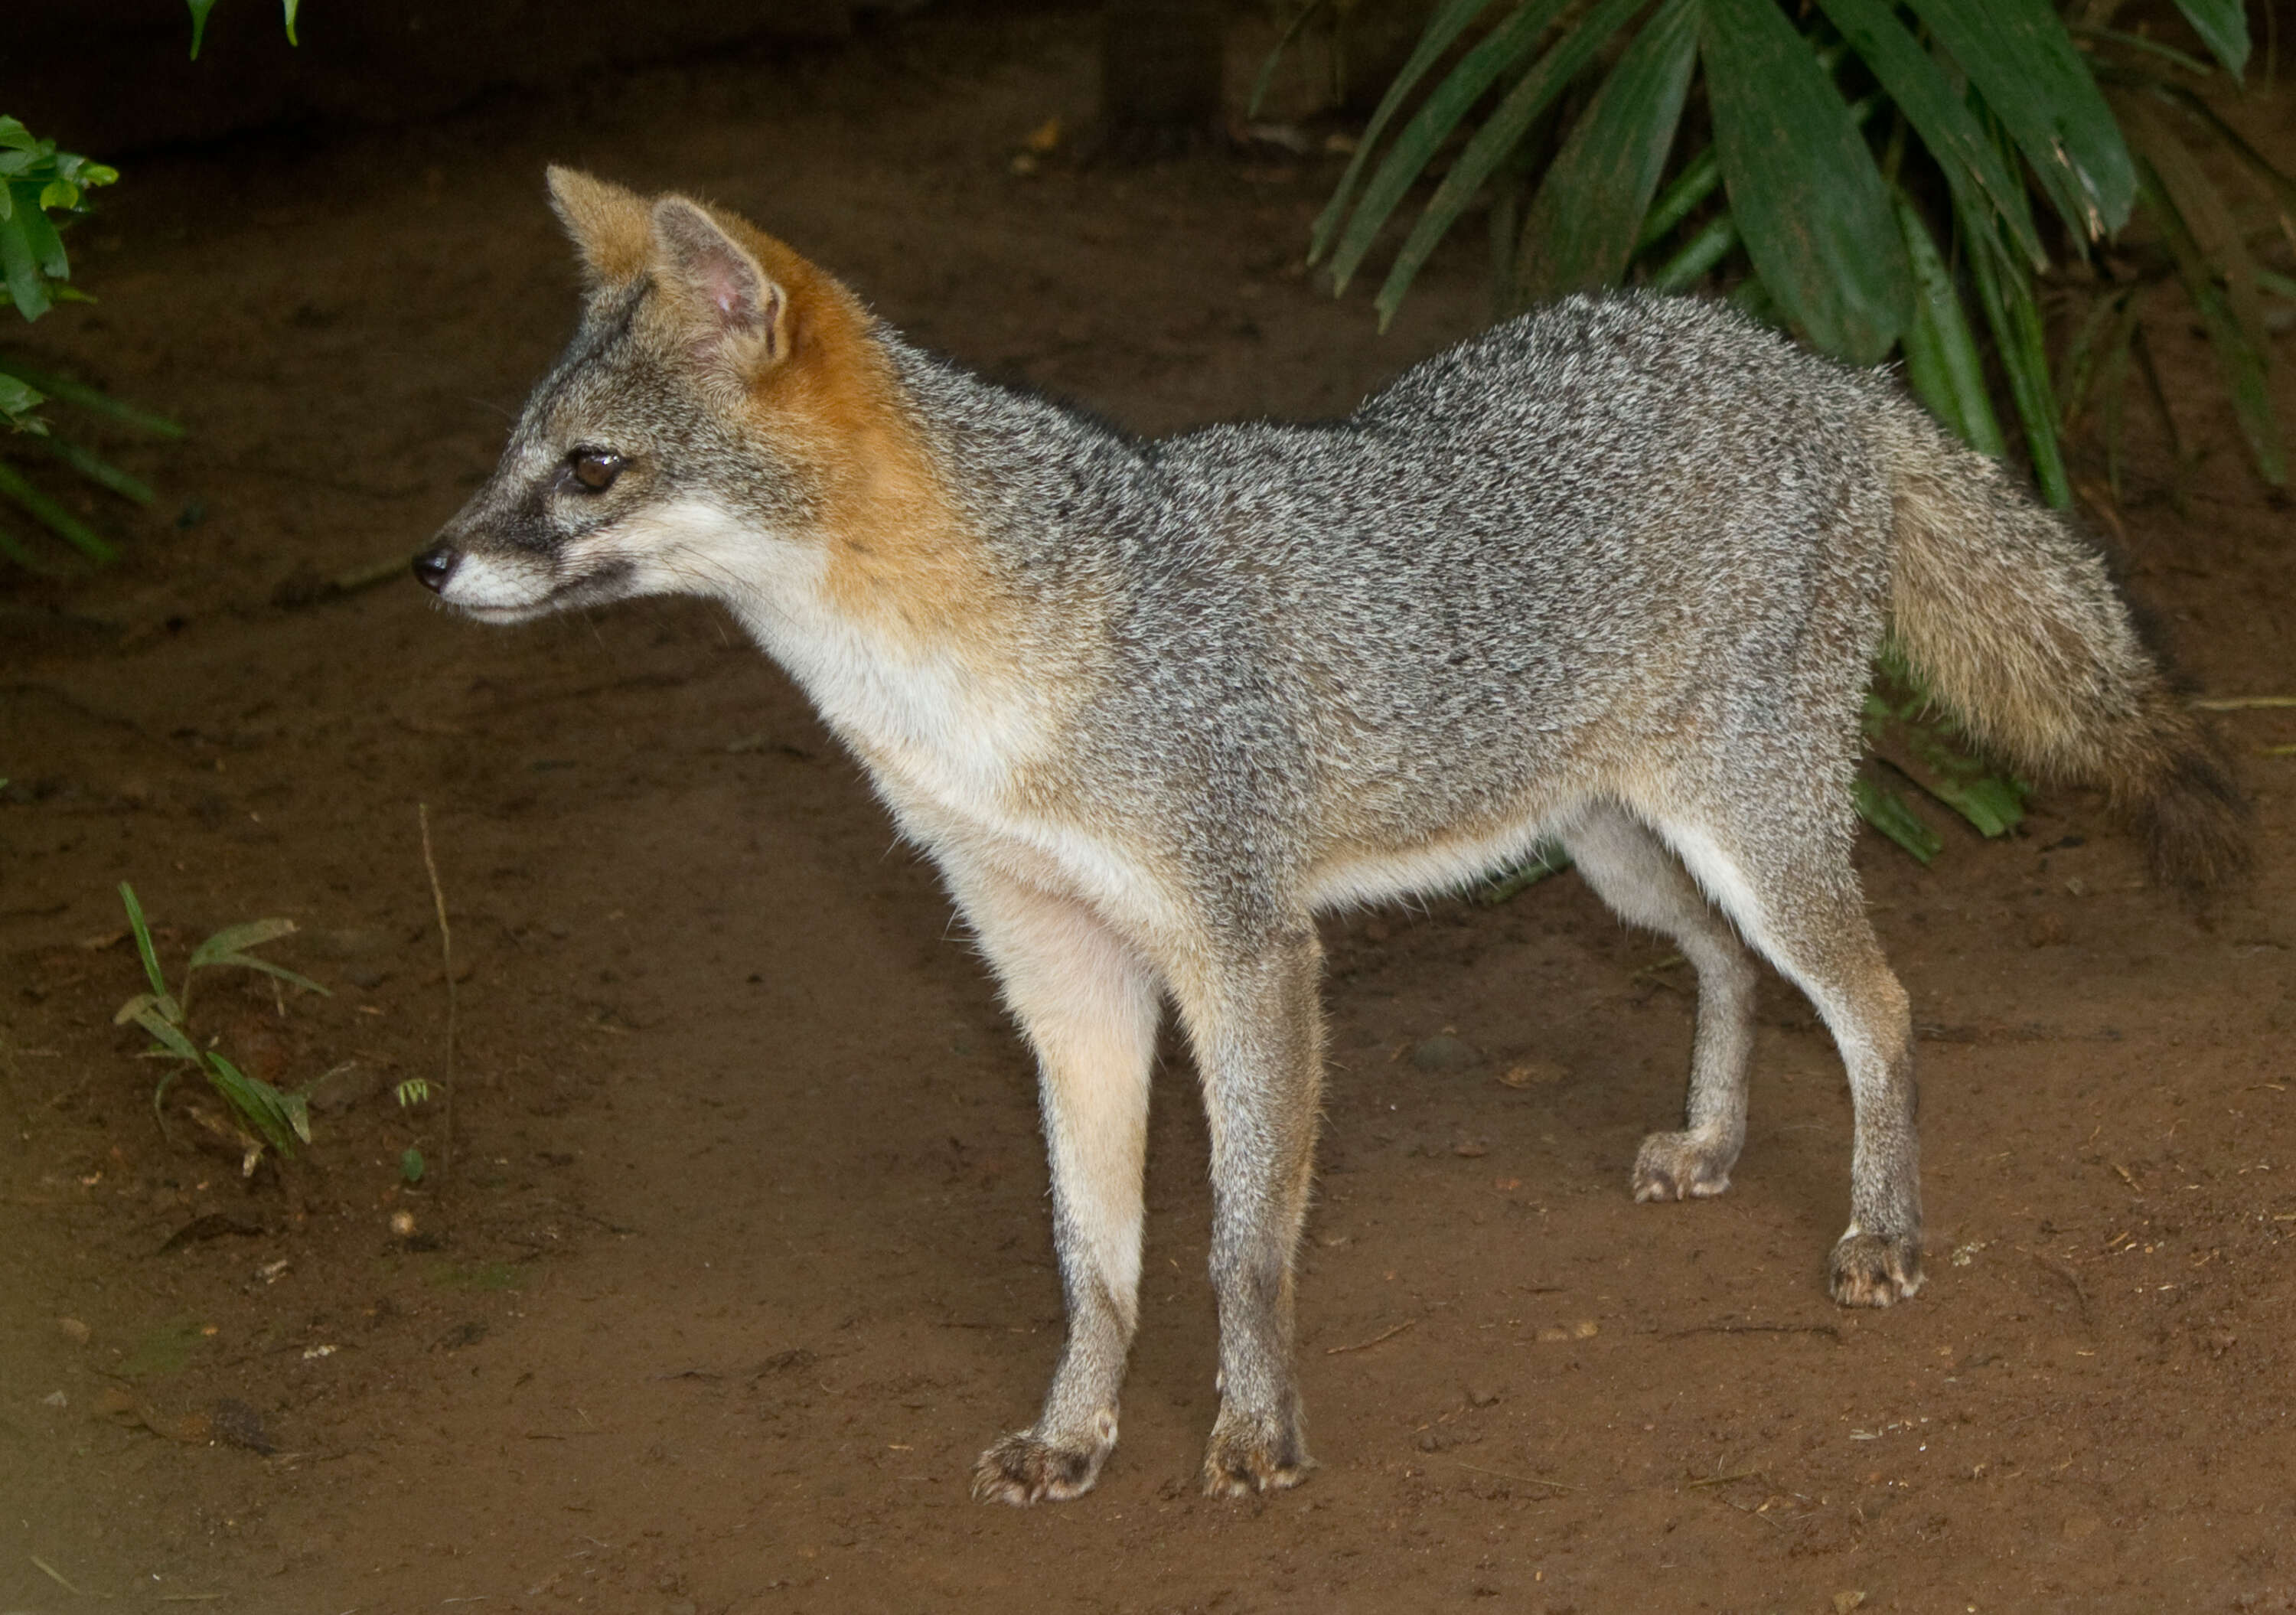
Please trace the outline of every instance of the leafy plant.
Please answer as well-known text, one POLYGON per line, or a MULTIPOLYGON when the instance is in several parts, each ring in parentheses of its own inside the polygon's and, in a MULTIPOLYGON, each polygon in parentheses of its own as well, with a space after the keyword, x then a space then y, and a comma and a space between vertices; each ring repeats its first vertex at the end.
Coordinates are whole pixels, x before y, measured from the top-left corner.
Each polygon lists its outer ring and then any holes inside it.
POLYGON ((2194 155, 2193 139, 2224 142, 2295 242, 2296 185, 2235 133, 2202 94, 2243 72, 2250 47, 2243 0, 2176 0, 2218 66, 2112 25, 2124 0, 2073 0, 2062 17, 2043 0, 1815 0, 1794 14, 1766 0, 1442 0, 1371 120, 1312 237, 1310 253, 1345 290, 1419 178, 1441 171, 1374 301, 1387 322, 1437 244, 1476 205, 1488 203, 1502 313, 1565 291, 1633 280, 1674 291, 1718 276, 1736 282, 1738 298, 1844 360, 1872 365, 1901 349, 1910 386, 1942 421, 1982 451, 2002 455, 2007 441, 1984 381, 1987 333, 2043 496, 2062 508, 2072 502, 2059 442, 2065 422, 2094 397, 2107 413, 2116 483, 2122 391, 2131 368, 2151 374, 2141 336, 2143 293, 2174 278, 2203 321, 2259 472, 2277 486, 2286 479, 2280 430, 2269 399, 2260 294, 2296 296, 2296 283, 2264 269, 2230 202, 2194 155), (2092 278, 2093 304, 2054 375, 2045 350, 2040 277, 2079 266, 2092 278), (2150 233, 2120 239, 2134 209, 2150 233))
MULTIPOLYGON (((1310 253, 1344 292, 1421 179, 1439 176, 1392 259, 1374 303, 1384 326, 1440 241, 1475 208, 1488 216, 1496 305, 1504 315, 1570 291, 1634 282, 1668 291, 1718 283, 1742 306, 1848 362, 1869 365, 1899 354, 1909 387, 1948 427, 1980 451, 2006 459, 2011 443, 1988 381, 1988 357, 1999 375, 2040 496, 2061 509, 2073 502, 2061 439, 2092 409, 2102 418, 2111 492, 2118 499, 2128 382, 2138 376, 2166 422, 2183 472, 2191 467, 2144 337, 2152 291, 2174 281, 2204 328, 2257 471, 2276 487, 2287 479, 2281 427, 2270 399, 2263 295, 2296 299, 2296 283, 2259 261, 2275 226, 2251 231, 2194 153, 2198 139, 2226 145, 2290 245, 2296 245, 2296 184, 2235 133, 2204 94, 2240 77, 2251 48, 2243 0, 2175 0, 2215 64, 2114 25, 2118 0, 1439 0, 1413 53, 1390 85, 1312 234, 1310 253), (2045 340, 2045 287, 2081 307, 2054 371, 2045 340)), ((1987 768, 1926 715, 1927 700, 1902 665, 1887 668, 1866 727, 1907 775, 1988 836, 2003 833, 2021 816, 2022 786, 1987 768)), ((1924 863, 1942 845, 1902 797, 1869 769, 1857 793, 1866 818, 1924 863)))
POLYGON ((163 1101, 169 1087, 188 1070, 199 1071, 224 1101, 242 1127, 242 1175, 251 1175, 266 1146, 291 1157, 296 1141, 311 1142, 308 1099, 247 1074, 218 1051, 193 1040, 189 1016, 192 990, 198 972, 204 969, 239 968, 254 970, 324 996, 329 989, 299 972, 256 956, 249 950, 296 931, 292 920, 264 919, 228 927, 211 935, 193 952, 184 967, 180 992, 169 992, 145 916, 131 886, 123 881, 119 888, 151 990, 130 997, 114 1015, 114 1024, 137 1024, 155 1040, 147 1056, 184 1062, 156 1084, 152 1103, 164 1132, 163 1101))
MULTIPOLYGON (((19 119, 0 115, 0 293, 28 323, 42 316, 57 302, 91 300, 70 283, 70 266, 58 225, 84 215, 86 191, 118 180, 116 170, 79 155, 60 152, 53 140, 34 138, 19 119)), ((37 409, 49 400, 68 404, 163 437, 181 438, 184 430, 175 422, 116 401, 95 389, 37 370, 0 352, 0 417, 12 430, 37 437, 49 454, 82 477, 137 504, 148 506, 155 498, 150 488, 71 439, 53 434, 37 409)), ((5 498, 93 561, 111 561, 116 553, 109 543, 4 460, 0 462, 0 498, 5 498)), ((0 555, 30 570, 40 562, 20 542, 0 529, 0 555)))

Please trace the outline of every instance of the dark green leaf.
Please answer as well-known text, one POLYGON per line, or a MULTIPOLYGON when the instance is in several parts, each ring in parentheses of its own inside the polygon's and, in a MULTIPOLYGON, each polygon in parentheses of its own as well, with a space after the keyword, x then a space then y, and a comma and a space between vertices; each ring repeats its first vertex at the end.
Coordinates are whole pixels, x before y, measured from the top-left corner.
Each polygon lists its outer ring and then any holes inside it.
POLYGON ((186 0, 193 24, 193 32, 190 53, 191 58, 196 61, 201 51, 206 21, 217 0, 186 0))
MULTIPOLYGON (((78 444, 66 439, 51 435, 45 439, 45 447, 57 458, 85 477, 136 504, 149 506, 156 496, 147 485, 78 444)), ((0 378, 0 385, 20 385, 10 378, 0 378)))
POLYGON ((19 209, 0 222, 0 274, 4 274, 7 291, 20 315, 29 321, 39 318, 51 307, 33 249, 25 234, 26 214, 37 216, 37 209, 19 209))
POLYGON ((37 151, 40 143, 19 119, 12 116, 0 115, 0 146, 20 151, 37 151))
POLYGON ((1925 866, 1942 850, 1943 840, 1908 805, 1900 793, 1875 782, 1869 768, 1861 770, 1853 780, 1854 802, 1860 816, 1925 866))
POLYGON ((1574 862, 1559 841, 1543 841, 1535 848, 1529 860, 1515 869, 1490 880, 1472 894, 1475 901, 1483 906, 1494 906, 1505 902, 1540 881, 1572 867, 1574 862))
POLYGON ((1997 459, 2005 456, 2007 447, 1984 383, 1982 361, 1951 276, 1920 213, 1900 192, 1893 198, 1915 284, 1915 313, 1904 339, 1907 381, 1924 405, 1970 446, 1997 459))
MULTIPOLYGON (((1382 162, 1337 243, 1332 270, 1335 288, 1343 290, 1385 223, 1449 135, 1498 79, 1531 54, 1565 0, 1530 0, 1464 56, 1429 95, 1382 162)), ((1312 251, 1319 253, 1328 230, 1320 219, 1312 251)), ((1337 195, 1324 218, 1337 225, 1337 195)))
POLYGON ((1614 283, 1626 266, 1674 140, 1695 59, 1700 0, 1665 0, 1617 63, 1550 166, 1523 229, 1519 286, 1526 302, 1614 283))
POLYGON ((1644 0, 1601 0, 1530 68, 1460 153, 1409 234, 1374 301, 1382 326, 1390 319, 1413 278, 1494 170, 1515 150, 1536 119, 1610 37, 1638 11, 1644 0))
POLYGON ((0 416, 10 417, 10 424, 22 428, 29 424, 13 419, 37 408, 46 396, 14 376, 0 375, 0 416))
POLYGON ((1702 43, 1716 146, 1739 229, 1762 282, 1818 348, 1855 363, 1876 363, 1888 353, 1912 317, 1912 283, 1903 244, 1877 168, 1837 89, 1774 0, 1706 0, 1702 43))
POLYGON ((20 227, 41 272, 52 280, 69 280, 69 263, 60 238, 53 225, 38 205, 37 193, 30 184, 12 184, 9 188, 15 196, 14 223, 20 227))
POLYGON ((1925 144, 1964 206, 1976 206, 1973 192, 1985 197, 2036 268, 2046 267, 2048 258, 2022 204, 2022 184, 1931 55, 1901 24, 1885 0, 1818 0, 1825 12, 1866 63, 1925 144))
POLYGON ((111 545, 56 502, 37 490, 4 463, 0 463, 0 497, 10 500, 86 555, 100 562, 116 559, 116 552, 111 545))
POLYGON ((2177 7, 2223 66, 2237 78, 2242 73, 2251 47, 2244 0, 2177 0, 2177 7))
POLYGON ((426 1174, 427 1164, 420 1148, 410 1146, 401 1152, 400 1168, 403 1180, 410 1185, 419 1184, 426 1174))
POLYGON ((1344 216, 1358 177, 1381 135, 1419 81, 1472 22, 1487 10, 1493 0, 1446 0, 1427 23, 1411 55, 1389 86, 1365 127, 1335 191, 1312 228, 1310 261, 1320 258, 1344 216))
POLYGON ((8 375, 36 388, 57 400, 91 411, 164 438, 179 439, 185 435, 185 428, 174 421, 118 401, 96 388, 26 365, 9 354, 0 353, 0 375, 8 375))
POLYGON ((2136 190, 2134 168, 2120 131, 2088 67, 2046 0, 1909 0, 1912 8, 1974 84, 1989 109, 2005 127, 2077 237, 2095 240, 2125 223, 2136 190))

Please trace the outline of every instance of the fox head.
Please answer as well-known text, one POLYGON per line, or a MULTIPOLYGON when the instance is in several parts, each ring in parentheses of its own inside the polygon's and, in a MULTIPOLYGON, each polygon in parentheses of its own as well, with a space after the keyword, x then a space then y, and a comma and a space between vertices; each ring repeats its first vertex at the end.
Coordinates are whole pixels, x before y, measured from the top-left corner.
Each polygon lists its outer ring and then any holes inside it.
POLYGON ((486 621, 517 622, 566 608, 651 594, 751 594, 792 568, 819 571, 863 529, 882 525, 886 501, 918 486, 917 454, 870 315, 845 287, 767 234, 681 195, 645 198, 572 170, 554 167, 548 175, 553 207, 576 242, 588 286, 579 328, 562 359, 529 397, 495 473, 413 563, 416 577, 450 605, 486 621))

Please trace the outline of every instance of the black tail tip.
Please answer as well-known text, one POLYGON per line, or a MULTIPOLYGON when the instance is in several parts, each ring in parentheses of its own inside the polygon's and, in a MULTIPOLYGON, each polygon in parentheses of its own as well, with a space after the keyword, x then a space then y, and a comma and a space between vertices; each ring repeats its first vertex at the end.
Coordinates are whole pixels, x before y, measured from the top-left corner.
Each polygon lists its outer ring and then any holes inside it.
POLYGON ((2221 758, 2196 744, 2180 750, 2158 780, 2154 789, 2132 814, 2133 826, 2146 843, 2154 875, 2162 884, 2197 892, 2226 885, 2245 873, 2251 865, 2251 809, 2221 758))

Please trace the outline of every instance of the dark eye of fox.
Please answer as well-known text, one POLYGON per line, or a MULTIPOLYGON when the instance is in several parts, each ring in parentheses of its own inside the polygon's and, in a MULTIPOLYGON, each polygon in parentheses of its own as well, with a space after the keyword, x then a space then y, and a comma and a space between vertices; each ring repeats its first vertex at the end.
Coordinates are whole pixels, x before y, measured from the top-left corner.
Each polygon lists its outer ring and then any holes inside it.
POLYGON ((611 452, 591 449, 578 449, 569 456, 569 467, 575 480, 585 489, 591 492, 601 492, 611 487, 626 463, 624 457, 611 452))

